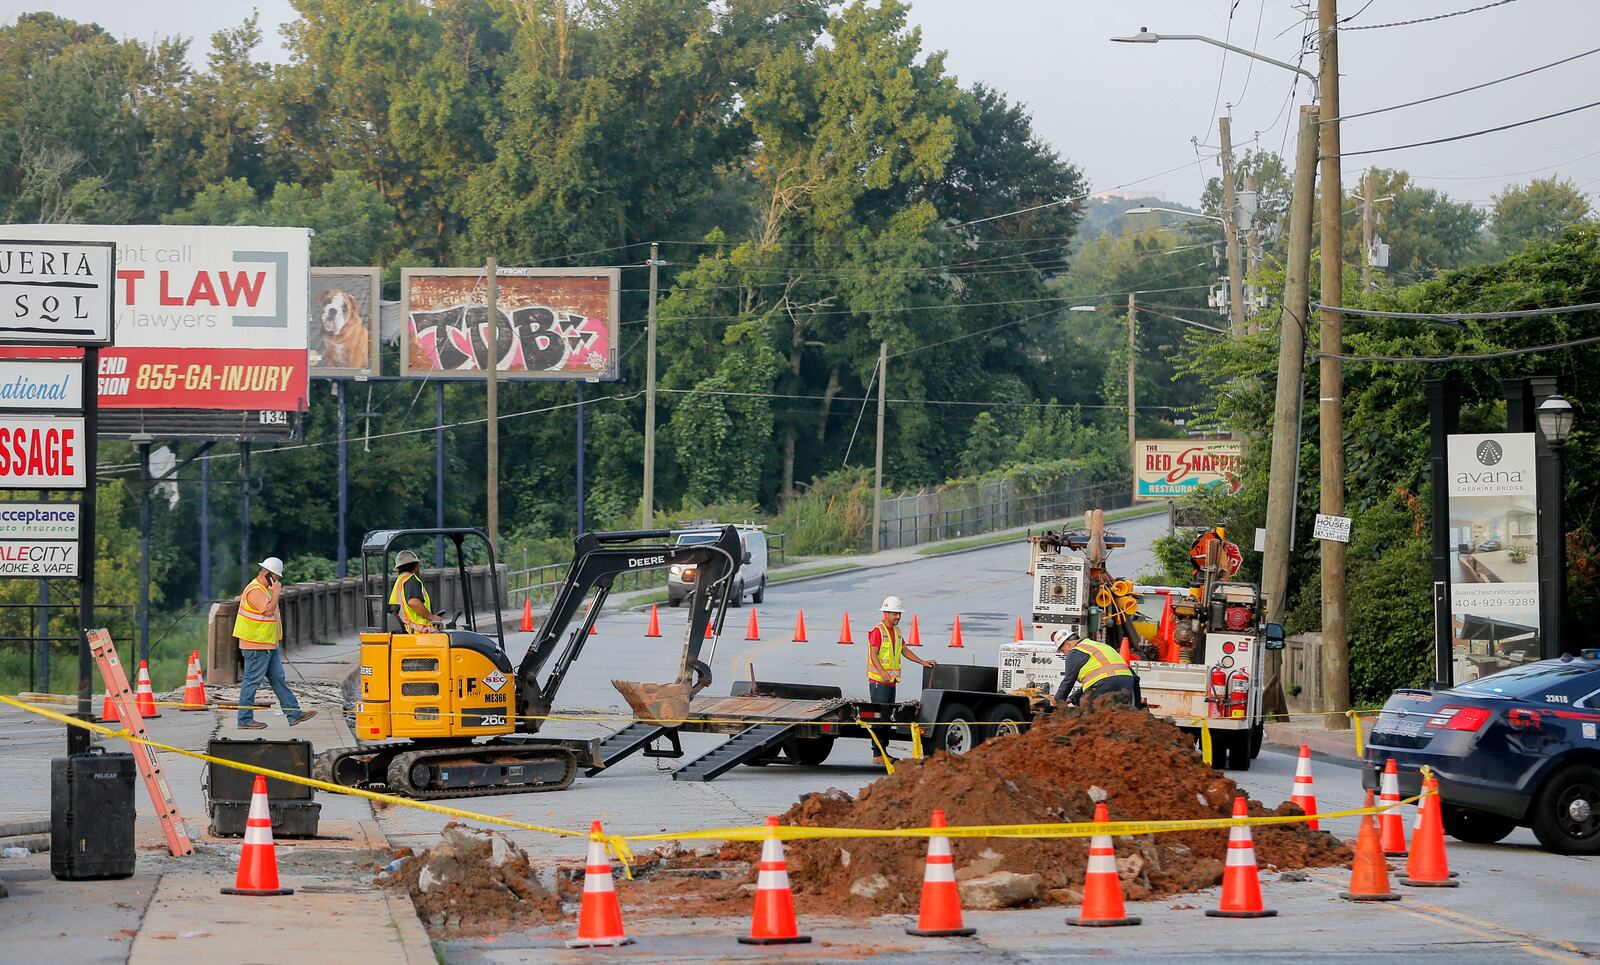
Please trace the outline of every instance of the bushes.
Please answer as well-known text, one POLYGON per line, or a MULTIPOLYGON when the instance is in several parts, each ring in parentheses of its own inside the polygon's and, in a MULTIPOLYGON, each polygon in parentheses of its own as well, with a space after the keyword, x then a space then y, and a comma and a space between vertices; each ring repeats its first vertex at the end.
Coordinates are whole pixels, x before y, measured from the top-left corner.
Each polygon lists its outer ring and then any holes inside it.
POLYGON ((841 470, 815 479, 804 495, 791 501, 772 521, 772 528, 785 534, 787 552, 793 555, 831 555, 864 551, 867 545, 872 513, 872 490, 871 473, 865 468, 841 470))

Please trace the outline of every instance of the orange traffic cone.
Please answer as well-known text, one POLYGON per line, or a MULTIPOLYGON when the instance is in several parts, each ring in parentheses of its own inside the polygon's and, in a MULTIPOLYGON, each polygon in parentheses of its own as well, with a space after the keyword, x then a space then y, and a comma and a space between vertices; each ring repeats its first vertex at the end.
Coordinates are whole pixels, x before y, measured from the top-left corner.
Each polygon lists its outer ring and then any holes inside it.
POLYGON ((147 661, 141 659, 139 672, 137 677, 136 706, 141 717, 146 718, 159 718, 160 715, 155 705, 153 692, 147 666, 147 661))
POLYGON ((917 616, 914 614, 912 618, 910 631, 907 643, 908 646, 917 647, 921 646, 920 633, 917 616))
MULTIPOLYGON (((782 843, 774 832, 764 841, 759 868, 751 933, 737 938, 740 943, 760 945, 810 943, 811 936, 799 935, 782 843)), ((780 820, 775 816, 768 816, 767 823, 769 829, 777 829, 780 820)))
POLYGON ((99 719, 102 722, 116 722, 118 718, 113 700, 109 689, 107 689, 103 703, 101 713, 99 719))
MULTIPOLYGON (((1389 885, 1387 864, 1380 841, 1380 835, 1372 816, 1364 815, 1360 819, 1360 825, 1352 868, 1350 890, 1340 896, 1346 900, 1359 901, 1389 901, 1400 900, 1401 896, 1392 892, 1389 885)), ((1364 807, 1369 808, 1373 807, 1373 793, 1369 790, 1366 794, 1364 807)))
MULTIPOLYGON (((1251 831, 1249 825, 1235 825, 1230 830, 1221 897, 1219 908, 1205 911, 1206 916, 1232 918, 1260 918, 1276 916, 1277 911, 1264 909, 1251 831)), ((1234 798, 1233 818, 1248 818, 1247 798, 1241 793, 1234 798)))
MULTIPOLYGON (((1083 893, 1083 902, 1078 919, 1067 921, 1069 925, 1089 927, 1105 927, 1141 924, 1140 917, 1126 916, 1120 879, 1116 866, 1114 849, 1111 837, 1105 834, 1095 834, 1091 839, 1083 893)), ((1108 809, 1102 801, 1095 806, 1094 822, 1098 824, 1109 823, 1108 809)))
POLYGON ((221 889, 223 895, 280 896, 293 894, 293 889, 280 887, 272 831, 269 802, 265 777, 258 774, 255 778, 235 886, 221 889))
MULTIPOLYGON (((963 925, 958 886, 954 872, 953 857, 949 839, 941 834, 929 838, 919 917, 916 927, 906 927, 907 934, 926 937, 963 937, 975 934, 977 929, 963 925)), ((937 829, 946 827, 945 812, 941 809, 932 811, 930 826, 937 829)))
POLYGON ((1164 593, 1165 600, 1162 616, 1157 629, 1155 641, 1158 647, 1160 660, 1166 662, 1178 662, 1178 647, 1175 630, 1175 618, 1171 591, 1164 593))
POLYGON ((525 599, 524 606, 519 627, 519 632, 530 632, 534 630, 533 623, 531 601, 531 596, 525 599))
POLYGON ((953 624, 952 635, 949 644, 950 648, 963 648, 960 620, 958 615, 956 615, 953 624))
POLYGON ((1407 855, 1407 848, 1403 815, 1399 806, 1400 800, 1397 765, 1393 758, 1386 761, 1380 784, 1380 804, 1390 806, 1378 816, 1381 833, 1380 842, 1385 855, 1391 857, 1403 857, 1407 855))
POLYGON ((614 888, 612 866, 606 853, 601 822, 595 819, 591 825, 577 937, 566 941, 568 947, 620 946, 634 942, 624 932, 619 902, 614 888))
MULTIPOLYGON (((1314 815, 1318 813, 1311 770, 1310 751, 1308 745, 1302 744, 1299 750, 1299 757, 1290 802, 1300 807, 1305 814, 1314 815)), ((1306 822, 1310 830, 1320 830, 1318 821, 1314 818, 1306 822)))
POLYGON ((659 620, 657 606, 653 604, 650 609, 649 619, 645 635, 648 638, 658 638, 662 636, 659 620))
POLYGON ((750 614, 746 634, 744 639, 748 641, 756 641, 760 640, 760 636, 757 615, 757 611, 752 607, 750 614))
POLYGON ((1424 779, 1420 816, 1413 833, 1406 873, 1399 878, 1402 885, 1417 887, 1458 887, 1460 882, 1453 880, 1448 866, 1437 780, 1429 773, 1424 779))
POLYGON ((202 711, 206 709, 206 697, 200 675, 198 651, 193 651, 189 665, 183 698, 183 703, 180 709, 184 711, 202 711))
POLYGON ((1021 618, 1017 618, 1016 621, 1014 635, 1014 642, 1021 642, 1025 639, 1024 635, 1023 622, 1021 618))
POLYGON ((843 615, 840 635, 838 643, 842 645, 852 645, 853 642, 848 614, 846 611, 843 615))
POLYGON ((798 611, 796 625, 793 633, 792 642, 801 643, 808 642, 806 632, 803 609, 798 611))

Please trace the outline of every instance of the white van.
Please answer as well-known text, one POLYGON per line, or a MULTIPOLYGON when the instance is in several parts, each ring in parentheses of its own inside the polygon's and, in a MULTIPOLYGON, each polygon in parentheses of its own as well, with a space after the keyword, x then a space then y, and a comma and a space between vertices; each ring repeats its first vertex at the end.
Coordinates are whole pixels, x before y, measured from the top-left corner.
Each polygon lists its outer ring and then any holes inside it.
MULTIPOLYGON (((763 604, 768 575, 768 547, 764 528, 740 525, 738 529, 744 554, 736 579, 736 585, 730 599, 734 606, 743 606, 746 593, 754 604, 763 604)), ((669 568, 667 583, 669 606, 677 607, 692 594, 697 573, 694 564, 674 565, 669 568)), ((676 541, 679 546, 714 542, 722 530, 718 527, 681 533, 676 541)))

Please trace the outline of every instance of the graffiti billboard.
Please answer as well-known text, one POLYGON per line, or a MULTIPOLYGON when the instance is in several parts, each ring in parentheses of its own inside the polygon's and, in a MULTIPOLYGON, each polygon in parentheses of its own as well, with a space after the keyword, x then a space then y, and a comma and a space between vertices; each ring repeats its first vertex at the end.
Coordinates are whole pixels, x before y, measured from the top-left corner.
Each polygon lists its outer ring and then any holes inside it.
POLYGON ((307 339, 311 376, 374 376, 380 374, 379 357, 381 270, 377 268, 312 268, 307 339))
MULTIPOLYGON (((609 381, 618 378, 618 331, 620 268, 499 268, 496 274, 495 340, 498 372, 504 377, 555 380, 609 381)), ((485 373, 489 338, 486 275, 482 269, 407 269, 402 271, 402 302, 406 313, 400 355, 403 376, 482 378, 485 373)))

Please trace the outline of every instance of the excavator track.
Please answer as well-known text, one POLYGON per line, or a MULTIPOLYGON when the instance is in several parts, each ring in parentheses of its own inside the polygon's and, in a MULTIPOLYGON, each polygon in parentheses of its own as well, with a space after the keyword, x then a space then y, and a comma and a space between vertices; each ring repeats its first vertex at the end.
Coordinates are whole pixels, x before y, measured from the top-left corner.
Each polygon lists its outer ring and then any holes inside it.
POLYGON ((421 749, 399 754, 390 761, 387 774, 389 792, 420 800, 472 797, 562 790, 570 786, 577 775, 578 759, 570 750, 554 747, 520 747, 493 744, 421 749), (475 785, 439 786, 441 781, 447 780, 452 768, 459 770, 483 767, 493 770, 522 767, 533 780, 475 785), (431 780, 420 788, 415 782, 421 769, 431 780), (559 776, 552 778, 544 775, 559 770, 559 776))

